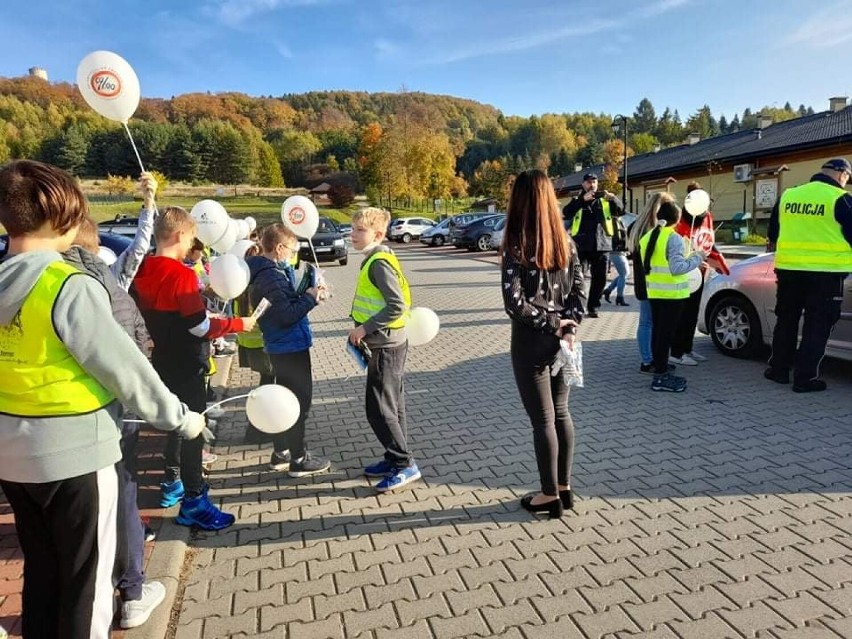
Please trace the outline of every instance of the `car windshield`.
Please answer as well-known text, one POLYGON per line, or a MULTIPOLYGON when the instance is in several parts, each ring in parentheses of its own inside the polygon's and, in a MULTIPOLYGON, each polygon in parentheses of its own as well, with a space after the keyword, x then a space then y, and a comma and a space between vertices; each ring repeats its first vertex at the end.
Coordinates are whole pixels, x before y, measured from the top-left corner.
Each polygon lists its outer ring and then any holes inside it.
POLYGON ((336 233, 337 229, 331 221, 325 218, 320 218, 319 223, 317 230, 318 233, 336 233))

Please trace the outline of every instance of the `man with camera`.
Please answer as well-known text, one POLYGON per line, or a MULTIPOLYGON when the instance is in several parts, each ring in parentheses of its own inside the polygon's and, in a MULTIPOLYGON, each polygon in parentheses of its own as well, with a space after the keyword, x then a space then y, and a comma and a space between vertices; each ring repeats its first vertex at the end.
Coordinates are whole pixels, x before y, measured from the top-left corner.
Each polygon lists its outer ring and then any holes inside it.
POLYGON ((598 190, 598 176, 593 173, 588 173, 583 176, 582 191, 563 208, 563 217, 571 223, 570 233, 577 247, 580 260, 584 266, 589 265, 591 280, 588 297, 587 317, 597 318, 601 295, 606 283, 606 277, 608 253, 612 250, 612 240, 614 232, 614 218, 622 215, 624 210, 622 201, 612 192, 598 190))

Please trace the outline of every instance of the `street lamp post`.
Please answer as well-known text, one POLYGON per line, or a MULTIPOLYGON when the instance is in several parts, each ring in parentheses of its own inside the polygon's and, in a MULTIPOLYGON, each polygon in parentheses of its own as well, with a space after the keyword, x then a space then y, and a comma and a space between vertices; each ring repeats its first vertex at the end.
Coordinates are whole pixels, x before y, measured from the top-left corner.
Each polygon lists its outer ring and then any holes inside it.
POLYGON ((628 124, 629 118, 618 113, 614 118, 611 126, 616 136, 623 127, 624 156, 623 163, 623 177, 622 202, 626 211, 630 208, 627 199, 627 168, 628 146, 628 124))

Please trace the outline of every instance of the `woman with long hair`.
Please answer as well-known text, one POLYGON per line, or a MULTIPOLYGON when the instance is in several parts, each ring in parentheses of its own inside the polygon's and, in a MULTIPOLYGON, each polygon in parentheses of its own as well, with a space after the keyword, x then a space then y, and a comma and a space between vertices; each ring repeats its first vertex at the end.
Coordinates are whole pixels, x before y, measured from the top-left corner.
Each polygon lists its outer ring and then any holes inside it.
POLYGON ((514 375, 522 402, 532 424, 534 446, 542 491, 525 496, 520 503, 530 512, 547 512, 551 518, 559 517, 574 505, 570 482, 574 445, 574 427, 568 407, 569 388, 563 380, 563 372, 552 375, 552 368, 561 349, 560 340, 565 340, 573 348, 576 331, 584 313, 584 294, 583 276, 576 250, 564 229, 559 205, 550 179, 538 169, 518 174, 511 192, 502 248, 502 290, 504 305, 512 326, 510 351, 514 375))
POLYGON ((640 367, 640 372, 653 375, 653 358, 651 342, 652 334, 652 315, 650 302, 647 295, 639 251, 639 240, 657 225, 657 214, 664 203, 674 203, 675 199, 671 194, 662 192, 654 194, 647 204, 644 210, 630 226, 627 233, 627 250, 631 257, 634 276, 634 293, 639 303, 639 318, 636 336, 641 360, 640 367))

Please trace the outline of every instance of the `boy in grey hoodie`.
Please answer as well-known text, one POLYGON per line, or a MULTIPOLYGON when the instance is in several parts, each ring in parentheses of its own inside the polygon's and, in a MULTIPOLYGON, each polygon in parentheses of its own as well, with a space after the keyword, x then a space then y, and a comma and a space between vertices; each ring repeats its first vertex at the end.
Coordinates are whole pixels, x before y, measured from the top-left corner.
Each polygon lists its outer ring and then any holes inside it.
POLYGON ((119 520, 119 421, 122 403, 154 426, 194 439, 204 430, 205 417, 190 411, 166 389, 146 359, 112 317, 108 294, 98 282, 63 262, 60 253, 69 248, 88 209, 74 178, 64 171, 38 162, 19 160, 0 167, 0 221, 10 234, 8 255, 0 264, 0 484, 13 510, 24 559, 23 635, 78 638, 108 638, 113 614, 113 575, 122 573, 126 543, 119 520))

